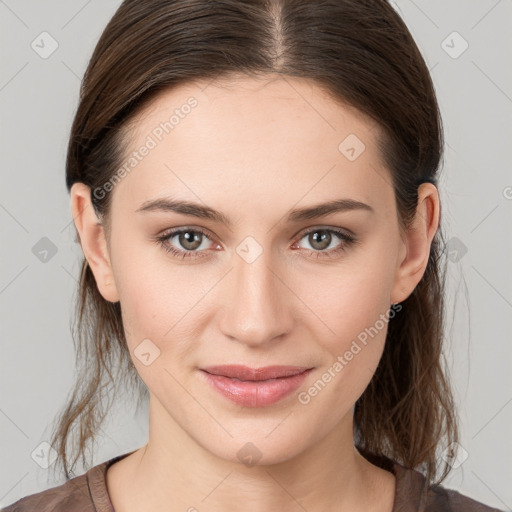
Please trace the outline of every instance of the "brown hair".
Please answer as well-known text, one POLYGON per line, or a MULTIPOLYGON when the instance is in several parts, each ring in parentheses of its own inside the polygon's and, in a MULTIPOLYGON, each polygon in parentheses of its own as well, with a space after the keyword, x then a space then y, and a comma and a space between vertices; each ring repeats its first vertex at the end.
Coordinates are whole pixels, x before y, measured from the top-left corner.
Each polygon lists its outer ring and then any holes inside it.
MULTIPOLYGON (((335 100, 349 104, 376 121, 382 130, 378 143, 392 178, 401 232, 408 228, 417 208, 418 186, 426 180, 436 185, 443 148, 442 124, 433 84, 424 60, 404 22, 386 0, 125 0, 107 25, 98 42, 83 78, 79 103, 71 130, 66 163, 66 183, 68 191, 76 181, 88 184, 96 213, 108 227, 110 193, 94 194, 120 165, 127 142, 128 124, 159 91, 194 80, 212 80, 239 72, 254 77, 272 73, 312 79, 335 100)), ((390 320, 383 356, 372 380, 355 406, 355 442, 361 450, 394 459, 408 467, 424 470, 430 483, 439 473, 438 449, 458 440, 457 422, 442 351, 443 334, 445 265, 441 227, 434 237, 425 274, 410 296, 401 303, 402 311, 390 320)), ((69 460, 72 468, 81 454, 84 463, 86 445, 95 438, 110 406, 103 401, 114 396, 116 385, 133 385, 139 393, 139 401, 149 395, 132 362, 124 336, 120 304, 107 302, 99 292, 92 272, 84 257, 76 306, 75 344, 78 375, 71 397, 60 414, 51 442, 69 480, 69 460), (68 453, 67 440, 77 427, 78 437, 68 453)), ((442 481, 451 469, 446 463, 437 482, 442 481)))

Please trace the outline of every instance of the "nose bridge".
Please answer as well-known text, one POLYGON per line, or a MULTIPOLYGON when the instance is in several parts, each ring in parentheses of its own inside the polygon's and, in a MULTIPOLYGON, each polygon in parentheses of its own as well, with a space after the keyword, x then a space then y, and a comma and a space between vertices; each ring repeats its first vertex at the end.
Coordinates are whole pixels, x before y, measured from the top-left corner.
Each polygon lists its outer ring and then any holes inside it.
POLYGON ((265 248, 252 237, 248 237, 239 244, 233 257, 233 270, 230 274, 230 288, 227 294, 226 315, 223 324, 224 333, 246 344, 257 345, 272 341, 275 337, 287 332, 291 317, 285 305, 290 303, 290 298, 286 296, 286 288, 277 276, 279 272, 275 271, 270 248, 265 248))

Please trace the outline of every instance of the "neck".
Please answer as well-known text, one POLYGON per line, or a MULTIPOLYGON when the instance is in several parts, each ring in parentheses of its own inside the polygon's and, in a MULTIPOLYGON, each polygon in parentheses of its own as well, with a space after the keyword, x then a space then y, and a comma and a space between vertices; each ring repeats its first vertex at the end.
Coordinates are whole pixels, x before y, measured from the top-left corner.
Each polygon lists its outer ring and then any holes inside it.
POLYGON ((150 432, 148 444, 112 466, 107 473, 107 484, 116 512, 160 510, 200 512, 208 510, 259 512, 271 510, 305 510, 312 512, 323 510, 358 511, 392 511, 394 492, 394 475, 369 463, 353 445, 353 417, 349 414, 334 431, 293 458, 267 465, 247 464, 218 457, 202 447, 168 416, 170 421, 161 421, 163 414, 167 414, 157 400, 150 401, 150 432))

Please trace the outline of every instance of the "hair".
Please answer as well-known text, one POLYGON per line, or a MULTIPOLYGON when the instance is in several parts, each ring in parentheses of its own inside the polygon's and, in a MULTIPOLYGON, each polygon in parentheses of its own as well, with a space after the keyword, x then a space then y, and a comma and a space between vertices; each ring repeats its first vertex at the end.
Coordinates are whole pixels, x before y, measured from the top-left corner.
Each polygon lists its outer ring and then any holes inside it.
MULTIPOLYGON (((125 0, 118 8, 101 35, 86 69, 67 150, 66 185, 69 192, 74 183, 81 182, 91 187, 91 200, 96 213, 108 229, 111 192, 92 193, 110 180, 121 163, 127 145, 130 123, 159 92, 190 82, 228 78, 237 74, 255 78, 274 73, 287 77, 311 79, 334 100, 353 107, 376 122, 379 128, 378 147, 392 178, 400 230, 405 234, 416 214, 419 184, 427 182, 437 185, 444 144, 442 123, 433 84, 426 64, 403 20, 385 0, 125 0)), ((384 351, 372 380, 354 406, 354 441, 361 451, 395 460, 407 467, 423 471, 429 482, 441 482, 451 469, 447 461, 443 467, 437 451, 458 441, 457 419, 443 350, 445 277, 446 265, 444 237, 441 224, 433 239, 425 273, 413 292, 401 304, 402 310, 389 321, 384 351)), ((99 293, 93 273, 84 257, 76 300, 76 311, 73 335, 77 370, 75 385, 57 420, 51 443, 68 480, 80 455, 84 463, 87 444, 94 441, 106 415, 118 385, 133 386, 142 401, 149 393, 136 371, 127 348, 119 302, 110 303, 99 293), (68 451, 68 441, 77 429, 79 434, 68 451)))

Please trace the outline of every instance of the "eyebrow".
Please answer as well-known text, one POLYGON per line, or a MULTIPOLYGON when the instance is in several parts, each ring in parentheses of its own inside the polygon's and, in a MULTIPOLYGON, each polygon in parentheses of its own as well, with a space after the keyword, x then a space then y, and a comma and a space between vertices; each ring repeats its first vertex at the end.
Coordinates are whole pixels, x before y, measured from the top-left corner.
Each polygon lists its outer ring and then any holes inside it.
MULTIPOLYGON (((136 211, 137 213, 141 212, 173 212, 205 219, 224 224, 230 228, 232 224, 226 215, 221 212, 207 206, 188 201, 169 198, 161 198, 145 201, 136 211)), ((286 217, 286 222, 299 222, 313 219, 335 213, 349 211, 360 210, 375 213, 374 209, 368 204, 348 198, 344 198, 306 207, 292 210, 286 217)))

